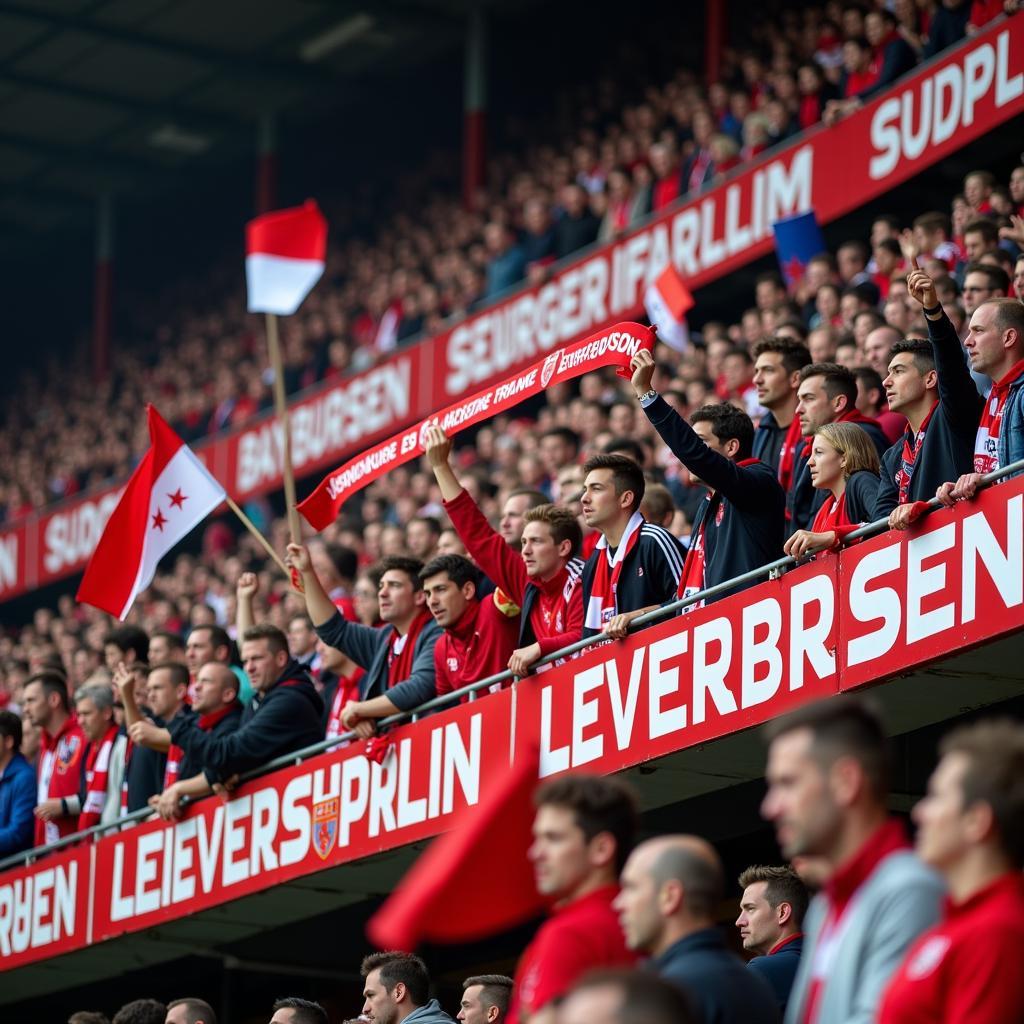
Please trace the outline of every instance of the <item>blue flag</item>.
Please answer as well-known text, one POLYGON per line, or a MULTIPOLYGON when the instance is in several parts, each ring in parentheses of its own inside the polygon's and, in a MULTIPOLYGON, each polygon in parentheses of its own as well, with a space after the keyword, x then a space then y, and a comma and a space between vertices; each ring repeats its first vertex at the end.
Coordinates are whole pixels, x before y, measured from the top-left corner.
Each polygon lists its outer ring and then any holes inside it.
POLYGON ((812 210, 802 214, 797 214, 777 221, 772 224, 778 261, 787 286, 791 287, 800 282, 808 261, 815 256, 827 251, 824 239, 813 210, 812 210))

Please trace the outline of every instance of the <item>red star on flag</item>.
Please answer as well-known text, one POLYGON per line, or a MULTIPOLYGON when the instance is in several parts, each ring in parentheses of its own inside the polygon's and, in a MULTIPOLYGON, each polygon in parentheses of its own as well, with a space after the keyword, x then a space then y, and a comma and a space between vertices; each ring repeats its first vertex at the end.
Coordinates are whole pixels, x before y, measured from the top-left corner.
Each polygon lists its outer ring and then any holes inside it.
POLYGON ((152 529, 158 529, 163 533, 163 528, 167 520, 163 515, 160 509, 158 508, 156 513, 152 517, 152 529))
POLYGON ((784 274, 789 284, 793 285, 797 284, 802 280, 804 269, 804 264, 797 256, 793 256, 784 267, 784 274))
POLYGON ((188 496, 183 495, 179 486, 179 488, 172 494, 167 494, 172 506, 180 508, 183 508, 183 504, 185 500, 188 500, 188 496))

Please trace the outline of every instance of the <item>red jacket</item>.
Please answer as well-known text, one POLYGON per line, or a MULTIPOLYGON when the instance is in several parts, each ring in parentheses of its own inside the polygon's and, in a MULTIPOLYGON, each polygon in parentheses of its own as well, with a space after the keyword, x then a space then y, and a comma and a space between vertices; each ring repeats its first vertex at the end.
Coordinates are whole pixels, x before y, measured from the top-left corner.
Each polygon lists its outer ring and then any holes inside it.
MULTIPOLYGON (((515 646, 519 628, 519 614, 510 615, 499 609, 496 590, 481 600, 474 600, 456 625, 443 631, 434 648, 436 688, 438 695, 455 691, 469 684, 504 671, 515 646)), ((509 684, 507 680, 505 684, 496 684, 496 689, 509 684)))
MULTIPOLYGON (((77 719, 72 715, 65 722, 56 735, 51 738, 45 729, 41 730, 38 766, 38 799, 40 803, 48 799, 66 799, 79 796, 82 769, 87 743, 77 719)), ((37 819, 35 827, 35 845, 41 845, 54 842, 76 830, 78 821, 77 802, 74 814, 59 817, 47 823, 37 819)))

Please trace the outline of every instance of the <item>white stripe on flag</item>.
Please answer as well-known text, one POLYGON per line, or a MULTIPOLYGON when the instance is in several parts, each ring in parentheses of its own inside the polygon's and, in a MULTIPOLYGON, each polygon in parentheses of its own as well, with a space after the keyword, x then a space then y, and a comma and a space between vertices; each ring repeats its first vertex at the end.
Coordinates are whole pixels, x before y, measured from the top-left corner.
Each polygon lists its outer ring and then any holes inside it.
POLYGON ((171 459, 155 482, 151 494, 142 554, 135 582, 119 616, 123 620, 139 592, 145 589, 153 579, 157 565, 168 551, 224 501, 227 494, 187 445, 183 445, 171 459))
POLYGON ((324 263, 318 260, 300 259, 257 253, 246 256, 246 273, 249 311, 271 313, 279 315, 292 315, 324 272, 324 263))
POLYGON ((655 284, 650 284, 645 293, 644 302, 647 313, 658 333, 659 339, 678 351, 685 352, 689 344, 689 335, 685 316, 680 319, 675 317, 655 284))

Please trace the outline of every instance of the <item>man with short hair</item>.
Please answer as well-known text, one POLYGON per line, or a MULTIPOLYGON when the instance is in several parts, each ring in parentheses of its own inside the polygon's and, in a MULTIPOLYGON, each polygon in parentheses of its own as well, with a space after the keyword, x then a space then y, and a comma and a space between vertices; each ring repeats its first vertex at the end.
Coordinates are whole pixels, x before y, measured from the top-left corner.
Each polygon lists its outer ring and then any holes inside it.
POLYGON ((992 298, 1007 297, 1010 282, 1008 273, 1000 267, 988 264, 972 262, 965 267, 962 289, 964 312, 969 319, 981 303, 992 298))
POLYGON ((136 662, 145 662, 148 655, 149 640, 145 632, 139 627, 128 624, 120 626, 109 632, 104 638, 103 642, 105 663, 108 670, 112 672, 120 662, 130 665, 136 662))
POLYGON ((923 514, 927 503, 944 481, 961 477, 972 469, 978 419, 984 402, 975 387, 953 327, 939 305, 933 281, 916 267, 907 278, 911 296, 934 316, 928 319, 930 342, 906 341, 893 346, 885 385, 891 409, 907 416, 907 433, 882 457, 881 480, 872 519, 888 517, 890 528, 905 530, 923 514))
POLYGON ((279 756, 314 744, 323 738, 323 704, 308 674, 289 654, 287 639, 282 631, 270 624, 259 624, 249 628, 242 638, 242 655, 244 666, 256 692, 254 699, 244 708, 238 729, 224 735, 202 729, 194 716, 187 719, 179 716, 167 724, 172 743, 180 747, 193 764, 201 764, 208 791, 216 785, 224 785, 237 775, 258 767, 279 756))
POLYGON ((969 222, 963 229, 963 243, 964 253, 969 264, 978 263, 985 254, 998 248, 998 230, 994 221, 986 217, 979 217, 969 222))
POLYGON ((406 545, 409 552, 414 558, 424 563, 432 559, 437 554, 437 545, 441 532, 440 522, 433 516, 419 515, 410 520, 406 528, 406 545))
POLYGON ((329 1024, 328 1014, 319 1003, 297 997, 285 997, 274 1002, 272 1009, 273 1015, 269 1024, 329 1024))
POLYGON ((753 382, 757 390, 757 400, 767 411, 760 419, 754 437, 752 457, 767 465, 775 472, 783 490, 787 492, 791 485, 798 452, 803 447, 803 439, 796 410, 800 370, 811 362, 811 356, 805 345, 785 339, 773 338, 758 343, 754 349, 755 364, 753 382))
POLYGON ((413 1024, 453 1024, 452 1020, 441 1008, 437 1000, 430 997, 430 980, 425 964, 419 957, 405 952, 389 951, 371 954, 363 959, 360 970, 364 982, 362 1015, 377 1024, 404 1024, 407 1020, 413 1024))
POLYGON ((509 1017, 511 1024, 553 1024, 556 1003, 589 968, 632 965, 634 957, 626 947, 612 904, 618 891, 617 879, 635 835, 637 810, 633 792, 617 779, 573 774, 542 783, 533 796, 537 811, 533 826, 533 842, 529 851, 539 894, 556 900, 552 915, 541 925, 517 966, 509 1017))
POLYGON ((217 1024, 217 1017, 212 1007, 206 1001, 193 997, 184 997, 170 1002, 167 1006, 167 1014, 164 1024, 217 1024))
MULTIPOLYGON (((108 824, 120 818, 127 743, 127 737, 120 732, 114 717, 114 701, 112 688, 104 683, 81 687, 74 695, 78 722, 88 743, 83 762, 83 773, 78 802, 79 814, 77 827, 79 831, 101 824, 108 824)), ((73 799, 68 799, 69 809, 74 807, 73 799)))
POLYGON ((87 741, 77 720, 71 713, 67 685, 63 676, 53 671, 45 671, 30 677, 25 683, 22 699, 23 712, 34 726, 40 730, 40 749, 37 770, 37 801, 34 846, 52 843, 76 830, 78 817, 78 792, 87 741))
MULTIPOLYGON (((453 692, 479 680, 504 672, 514 648, 519 626, 518 608, 513 612, 492 593, 483 599, 476 597, 480 572, 468 559, 457 555, 435 557, 419 574, 428 609, 443 632, 434 647, 435 687, 437 695, 453 692)), ((503 684, 494 683, 491 692, 501 689, 503 684)))
MULTIPOLYGON (((881 457, 890 446, 878 422, 862 415, 856 409, 857 390, 856 379, 851 371, 836 364, 810 364, 801 371, 797 411, 800 418, 803 437, 811 439, 820 427, 832 422, 851 422, 865 431, 872 441, 881 457)), ((814 488, 809 467, 810 444, 806 444, 802 451, 788 498, 789 524, 792 529, 809 529, 828 492, 814 488)))
MULTIPOLYGON (((190 680, 187 667, 181 663, 170 662, 149 667, 146 686, 146 698, 150 716, 149 721, 141 712, 136 699, 134 677, 126 665, 118 665, 113 680, 120 690, 124 706, 126 731, 135 747, 143 747, 165 754, 164 771, 160 784, 146 799, 164 790, 182 777, 191 777, 202 765, 186 765, 183 751, 172 743, 166 725, 178 715, 191 716, 192 710, 187 701, 190 680)), ((133 748, 131 757, 137 752, 133 748)))
MULTIPOLYGON (((208 662, 215 661, 228 666, 237 677, 239 699, 243 705, 248 705, 253 698, 254 688, 244 670, 239 668, 232 663, 232 641, 227 632, 221 627, 214 624, 204 624, 193 627, 186 640, 186 661, 193 680, 201 667, 208 662)), ((250 619, 246 624, 246 629, 255 622, 250 614, 250 619)), ((241 608, 244 598, 239 595, 238 603, 241 608)), ((194 697, 193 688, 190 688, 189 699, 194 697)), ((246 630, 240 629, 237 635, 241 637, 246 630)), ((242 574, 254 578, 254 574, 242 574)), ((256 588, 252 587, 253 595, 256 588)))
MULTIPOLYGON (((710 490, 694 518, 690 545, 675 595, 686 598, 781 557, 785 531, 786 494, 770 466, 752 457, 754 427, 746 413, 730 405, 708 405, 694 413, 689 424, 650 388, 653 362, 648 352, 640 351, 631 361, 633 388, 648 418, 677 459, 710 490)), ((718 596, 723 597, 744 589, 742 585, 718 596)))
POLYGON ((449 462, 452 444, 438 425, 427 430, 426 454, 440 489, 446 512, 477 565, 496 584, 495 599, 519 609, 518 647, 512 652, 507 667, 517 675, 524 675, 537 660, 580 639, 583 622, 582 590, 579 585, 584 563, 576 558, 582 539, 579 523, 569 510, 552 504, 537 505, 525 512, 519 552, 515 553, 503 535, 493 529, 456 477, 449 462))
POLYGON ((313 672, 319 669, 319 665, 316 656, 316 647, 317 637, 311 620, 307 613, 302 612, 291 616, 287 625, 287 632, 290 654, 299 664, 313 672))
POLYGON ((184 641, 179 634, 163 630, 150 634, 147 659, 149 666, 174 661, 187 664, 184 641))
POLYGON ((111 1024, 164 1024, 166 1017, 166 1006, 154 999, 145 998, 134 1000, 121 1007, 114 1017, 111 1024))
POLYGON ((0 709, 0 859, 31 848, 34 831, 35 818, 33 813, 36 802, 36 783, 34 771, 20 751, 23 732, 21 719, 8 709, 0 709))
POLYGON ((866 702, 842 695, 805 706, 768 726, 767 792, 761 807, 762 816, 775 825, 776 837, 784 857, 810 856, 826 860, 830 875, 823 891, 813 900, 805 921, 805 948, 787 1007, 786 1024, 841 1024, 873 1020, 884 989, 911 942, 938 919, 943 892, 941 881, 912 855, 901 821, 888 815, 889 745, 880 719, 866 702))
POLYGON ((701 1020, 680 988, 647 971, 624 969, 590 971, 570 992, 558 1009, 558 1024, 697 1024, 701 1020))
POLYGON ((803 939, 802 925, 809 901, 808 889, 791 866, 754 865, 748 868, 739 876, 738 883, 743 891, 740 903, 740 913, 736 921, 744 949, 756 955, 746 965, 761 974, 773 989, 781 1012, 785 1010, 801 956, 803 939))
POLYGON ((490 974, 469 977, 463 981, 463 993, 456 1019, 464 1024, 504 1024, 508 1014, 513 984, 513 980, 505 975, 490 974))
MULTIPOLYGON (((516 488, 508 494, 499 517, 498 532, 509 547, 516 551, 520 550, 523 532, 526 524, 526 513, 532 509, 548 503, 549 498, 541 492, 530 488, 516 488)), ((440 431, 440 426, 433 428, 440 431)))
POLYGON ((741 960, 729 950, 716 921, 717 906, 723 895, 723 869, 715 849, 701 838, 688 835, 660 836, 640 844, 631 854, 620 875, 621 890, 614 903, 628 948, 650 956, 649 965, 659 976, 680 986, 700 1011, 703 1019, 721 1024, 771 1024, 779 1019, 771 988, 761 976, 747 970, 741 960))
POLYGON ((941 760, 930 778, 927 793, 912 811, 917 827, 916 849, 920 858, 943 874, 950 891, 943 922, 921 936, 908 953, 885 993, 878 1017, 879 1024, 909 1024, 915 1022, 965 1022, 992 1024, 1020 1020, 1024 1004, 1024 977, 1019 962, 1024 936, 1024 773, 1024 727, 1018 722, 1007 719, 984 721, 959 728, 944 738, 940 747, 941 760))
POLYGON ((346 621, 331 602, 313 569, 307 547, 293 544, 288 546, 287 564, 302 576, 306 605, 319 637, 326 643, 341 650, 367 672, 360 681, 361 698, 342 710, 342 725, 366 738, 375 733, 375 720, 413 708, 435 696, 434 648, 441 632, 427 609, 419 575, 422 564, 416 560, 401 556, 392 556, 379 563, 382 571, 378 588, 380 617, 387 626, 381 629, 346 621))
POLYGON ((540 436, 538 443, 538 452, 545 471, 550 480, 555 480, 560 470, 577 462, 579 448, 579 437, 574 431, 567 427, 556 426, 545 430, 540 436))
MULTIPOLYGON (((1024 459, 1024 305, 1014 299, 1002 298, 984 301, 971 317, 968 336, 965 345, 970 359, 972 372, 986 374, 994 383, 983 404, 975 439, 973 471, 959 477, 955 482, 947 481, 940 486, 936 495, 942 503, 950 507, 957 501, 973 498, 983 475, 1024 459)), ((933 323, 941 323, 942 310, 925 309, 934 346, 951 346, 948 332, 941 327, 936 328, 938 335, 932 333, 933 323)))
POLYGON ((641 468, 631 458, 616 454, 597 454, 584 463, 585 480, 581 506, 585 524, 601 533, 594 550, 583 569, 582 582, 584 616, 583 637, 603 634, 617 639, 625 636, 633 619, 672 600, 676 594, 683 566, 682 549, 677 540, 664 528, 645 521, 639 510, 645 491, 645 479, 641 468))

